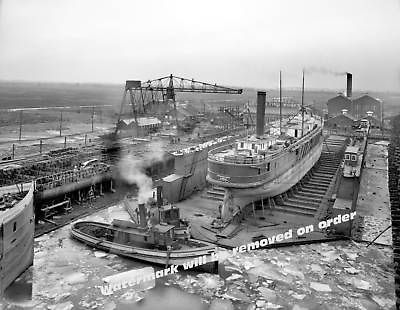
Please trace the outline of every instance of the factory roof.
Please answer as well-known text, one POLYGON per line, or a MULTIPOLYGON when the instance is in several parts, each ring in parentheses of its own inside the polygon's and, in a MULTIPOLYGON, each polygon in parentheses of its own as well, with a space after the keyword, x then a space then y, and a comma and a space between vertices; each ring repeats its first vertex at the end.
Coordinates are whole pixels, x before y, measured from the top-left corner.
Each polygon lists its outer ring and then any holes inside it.
MULTIPOLYGON (((158 118, 154 117, 138 117, 137 120, 139 126, 156 125, 161 124, 161 122, 158 118)), ((124 119, 120 121, 124 122, 127 126, 128 125, 132 123, 135 123, 135 119, 133 118, 129 118, 131 119, 124 119)))
POLYGON ((358 149, 360 149, 356 146, 348 146, 345 151, 347 153, 356 153, 354 154, 358 153, 358 149))
POLYGON ((182 178, 182 176, 177 174, 173 174, 169 175, 163 178, 163 181, 168 182, 173 182, 177 180, 182 178))
POLYGON ((340 93, 339 95, 338 93, 338 95, 334 97, 329 99, 327 103, 327 104, 331 104, 339 100, 341 101, 350 102, 351 102, 351 99, 340 93))
POLYGON ((380 99, 376 98, 373 97, 367 94, 365 94, 353 100, 353 102, 356 102, 365 103, 369 101, 369 102, 380 103, 381 101, 380 99))

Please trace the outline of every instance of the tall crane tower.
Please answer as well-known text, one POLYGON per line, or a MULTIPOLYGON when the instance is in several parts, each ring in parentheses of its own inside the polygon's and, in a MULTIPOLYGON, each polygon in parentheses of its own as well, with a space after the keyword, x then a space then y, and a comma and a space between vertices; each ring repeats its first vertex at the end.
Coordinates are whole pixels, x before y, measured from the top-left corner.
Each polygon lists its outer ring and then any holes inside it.
MULTIPOLYGON (((144 82, 136 80, 127 80, 125 87, 118 119, 118 123, 120 122, 123 109, 128 96, 129 96, 130 103, 136 123, 138 115, 144 115, 157 105, 165 105, 173 108, 173 114, 177 128, 180 126, 177 119, 176 98, 176 93, 180 92, 201 93, 239 94, 242 94, 243 90, 197 81, 193 79, 188 79, 172 75, 144 82)), ((119 130, 117 126, 116 131, 119 130)))

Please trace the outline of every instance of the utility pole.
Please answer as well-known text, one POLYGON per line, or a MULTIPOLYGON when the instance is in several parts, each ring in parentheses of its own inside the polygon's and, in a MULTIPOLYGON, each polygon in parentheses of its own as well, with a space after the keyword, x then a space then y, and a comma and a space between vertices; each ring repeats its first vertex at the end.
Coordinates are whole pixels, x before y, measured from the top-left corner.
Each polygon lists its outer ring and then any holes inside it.
POLYGON ((282 133, 282 82, 281 75, 281 71, 280 69, 279 82, 279 130, 280 128, 279 132, 280 136, 282 133))
POLYGON ((59 133, 60 138, 62 135, 62 110, 60 113, 60 118, 59 133))
POLYGON ((303 137, 304 133, 304 70, 303 68, 302 77, 302 88, 301 101, 301 105, 302 121, 302 130, 301 137, 303 137))
POLYGON ((21 108, 20 112, 19 123, 19 141, 21 141, 22 137, 22 121, 23 115, 23 111, 21 108))
POLYGON ((94 129, 94 105, 92 108, 91 123, 91 130, 93 133, 94 129))
POLYGON ((384 130, 384 108, 383 101, 380 102, 381 110, 380 108, 381 112, 381 132, 383 136, 384 130))

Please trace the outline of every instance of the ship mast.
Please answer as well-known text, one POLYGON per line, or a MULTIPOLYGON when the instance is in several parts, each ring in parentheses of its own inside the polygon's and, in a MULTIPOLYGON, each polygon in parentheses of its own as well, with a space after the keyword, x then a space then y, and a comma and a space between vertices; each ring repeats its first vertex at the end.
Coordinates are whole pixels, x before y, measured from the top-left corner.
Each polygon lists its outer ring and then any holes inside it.
POLYGON ((281 75, 281 71, 280 69, 279 82, 279 126, 280 132, 279 130, 280 136, 282 133, 282 84, 281 75))
POLYGON ((302 85, 301 102, 301 110, 302 122, 302 126, 301 137, 303 137, 304 133, 304 70, 303 68, 302 77, 302 85))

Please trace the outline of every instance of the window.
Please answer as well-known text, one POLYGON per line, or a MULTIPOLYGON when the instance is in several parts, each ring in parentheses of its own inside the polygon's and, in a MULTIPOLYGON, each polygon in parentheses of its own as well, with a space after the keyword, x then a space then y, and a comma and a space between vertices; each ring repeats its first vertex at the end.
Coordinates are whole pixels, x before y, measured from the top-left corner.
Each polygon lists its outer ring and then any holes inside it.
POLYGON ((356 161, 357 160, 356 155, 351 155, 351 161, 356 161))
POLYGON ((350 160, 350 155, 349 154, 345 154, 345 160, 350 160))
POLYGON ((240 144, 240 148, 244 148, 244 142, 241 142, 240 144))
POLYGON ((270 163, 267 163, 267 171, 270 171, 270 163))
POLYGON ((13 225, 13 232, 15 232, 17 228, 16 224, 18 223, 14 222, 13 225))

